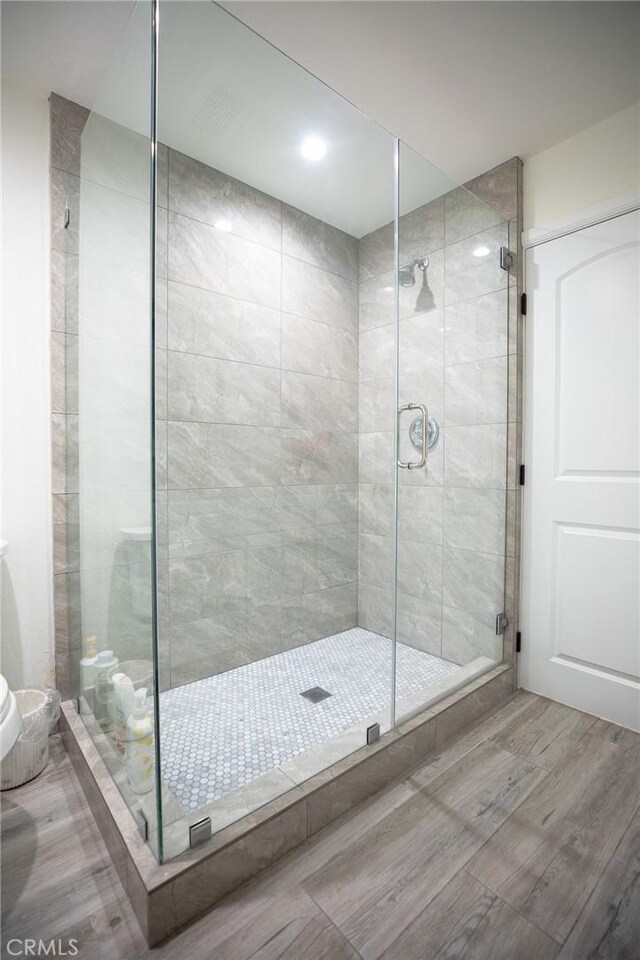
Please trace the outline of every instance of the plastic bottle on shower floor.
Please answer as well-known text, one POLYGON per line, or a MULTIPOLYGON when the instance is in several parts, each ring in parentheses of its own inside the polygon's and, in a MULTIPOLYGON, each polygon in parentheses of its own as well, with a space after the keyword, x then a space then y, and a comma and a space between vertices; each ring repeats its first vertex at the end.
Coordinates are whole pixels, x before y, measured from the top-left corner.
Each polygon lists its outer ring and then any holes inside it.
POLYGON ((122 758, 126 758, 127 728, 128 721, 135 708, 135 692, 132 680, 125 674, 117 671, 112 677, 114 700, 114 734, 116 754, 122 758))
POLYGON ((146 688, 141 688, 134 693, 135 705, 127 723, 127 777, 132 788, 135 792, 141 794, 149 792, 154 787, 154 751, 153 722, 147 708, 147 693, 146 688))
POLYGON ((94 675, 95 693, 94 714, 104 732, 110 732, 113 728, 113 708, 111 702, 113 694, 112 674, 117 671, 119 660, 110 649, 98 652, 94 665, 94 675))
POLYGON ((84 650, 84 655, 80 661, 81 683, 81 691, 90 709, 93 710, 94 706, 95 682, 95 673, 94 669, 97 657, 97 637, 92 635, 86 638, 84 650))

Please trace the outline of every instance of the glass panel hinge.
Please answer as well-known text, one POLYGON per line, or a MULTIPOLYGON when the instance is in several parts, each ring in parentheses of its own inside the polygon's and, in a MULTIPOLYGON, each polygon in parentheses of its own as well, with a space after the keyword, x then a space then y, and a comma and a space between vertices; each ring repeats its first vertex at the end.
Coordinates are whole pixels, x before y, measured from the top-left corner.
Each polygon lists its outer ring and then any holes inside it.
POLYGON ((509 270, 513 266, 514 260, 513 254, 509 250, 506 246, 500 246, 499 251, 499 261, 500 267, 504 270, 509 270))
POLYGON ((508 620, 505 614, 502 612, 496 616, 496 635, 499 636, 504 634, 508 625, 508 620))

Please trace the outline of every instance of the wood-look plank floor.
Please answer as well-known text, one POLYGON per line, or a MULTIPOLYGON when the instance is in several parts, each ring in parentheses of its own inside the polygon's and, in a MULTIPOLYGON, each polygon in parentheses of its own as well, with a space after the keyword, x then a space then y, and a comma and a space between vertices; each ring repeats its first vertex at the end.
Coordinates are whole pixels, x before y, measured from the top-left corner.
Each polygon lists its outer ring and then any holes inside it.
POLYGON ((79 960, 183 960, 433 960, 640 960, 640 735, 522 691, 513 700, 392 787, 346 814, 256 879, 230 895, 199 921, 157 949, 149 951, 61 743, 55 743, 49 768, 39 780, 2 795, 2 901, 3 951, 12 937, 76 940, 79 960))

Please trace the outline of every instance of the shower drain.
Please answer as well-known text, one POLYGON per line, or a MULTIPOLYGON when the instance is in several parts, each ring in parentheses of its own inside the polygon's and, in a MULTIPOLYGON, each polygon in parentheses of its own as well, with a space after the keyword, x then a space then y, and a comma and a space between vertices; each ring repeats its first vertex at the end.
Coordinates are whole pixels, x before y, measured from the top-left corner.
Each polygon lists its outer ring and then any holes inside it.
POLYGON ((300 695, 315 704, 323 700, 332 696, 332 694, 326 690, 318 686, 316 686, 304 691, 300 695))

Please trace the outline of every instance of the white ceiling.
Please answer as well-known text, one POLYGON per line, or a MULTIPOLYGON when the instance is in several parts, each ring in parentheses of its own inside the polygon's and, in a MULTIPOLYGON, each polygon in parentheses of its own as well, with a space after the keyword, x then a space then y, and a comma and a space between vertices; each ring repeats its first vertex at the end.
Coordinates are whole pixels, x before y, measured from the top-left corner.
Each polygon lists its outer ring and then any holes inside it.
POLYGON ((333 2, 290 2, 286 0, 229 0, 224 6, 413 147, 460 183, 517 154, 524 159, 595 123, 640 99, 640 2, 488 2, 408 2, 404 0, 333 2))
MULTIPOLYGON (((366 2, 272 1, 226 3, 229 9, 447 172, 448 177, 410 151, 404 153, 405 210, 411 208, 514 155, 529 156, 639 99, 638 2, 366 2)), ((163 2, 161 6, 160 138, 167 143, 358 236, 391 219, 393 206, 391 138, 383 130, 209 2, 163 2), (307 133, 320 133, 330 143, 327 157, 315 165, 301 159, 298 144, 307 133)), ((2 7, 2 74, 34 89, 53 90, 142 132, 148 128, 148 8, 126 0, 4 0, 2 7)))

